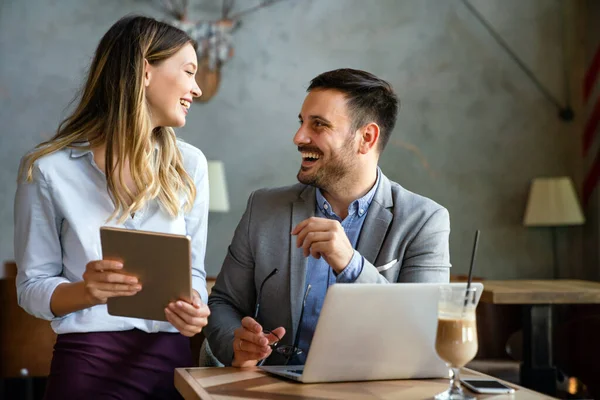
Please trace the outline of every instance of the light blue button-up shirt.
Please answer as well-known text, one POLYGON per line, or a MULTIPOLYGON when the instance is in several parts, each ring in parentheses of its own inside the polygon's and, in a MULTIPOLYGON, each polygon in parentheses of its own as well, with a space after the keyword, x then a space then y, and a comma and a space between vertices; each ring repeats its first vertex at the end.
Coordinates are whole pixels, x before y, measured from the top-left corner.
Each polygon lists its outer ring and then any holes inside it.
MULTIPOLYGON (((61 317, 54 317, 50 307, 51 297, 56 287, 63 283, 81 281, 87 262, 102 259, 99 227, 106 226, 187 235, 191 237, 192 259, 192 286, 200 295, 203 302, 207 303, 206 277, 204 265, 207 231, 208 205, 208 179, 206 158, 200 150, 188 144, 178 141, 185 169, 196 185, 197 195, 192 209, 187 213, 181 212, 175 219, 161 208, 156 200, 148 202, 144 208, 120 225, 115 220, 107 221, 114 210, 114 205, 108 193, 105 175, 95 164, 92 151, 79 148, 64 149, 38 159, 34 165, 32 183, 19 179, 15 200, 14 217, 14 247, 18 273, 16 279, 18 302, 29 314, 51 321, 52 327, 57 334, 76 332, 121 331, 136 328, 146 332, 177 332, 169 322, 110 316, 105 305, 99 305, 71 313, 61 317)), ((181 195, 182 207, 186 198, 181 195)))
MULTIPOLYGON (((311 285, 311 289, 307 297, 303 317, 299 325, 298 336, 298 346, 304 352, 289 363, 297 363, 304 364, 311 343, 327 290, 333 283, 351 283, 355 281, 362 271, 364 263, 364 257, 355 250, 347 267, 337 276, 323 258, 316 259, 309 255, 307 262, 306 275, 306 285, 311 285)), ((339 221, 351 244, 355 248, 370 205, 378 186, 380 173, 378 168, 376 182, 372 189, 362 197, 349 204, 347 217, 343 220, 333 212, 332 208, 319 189, 316 190, 316 205, 315 216, 339 221)))

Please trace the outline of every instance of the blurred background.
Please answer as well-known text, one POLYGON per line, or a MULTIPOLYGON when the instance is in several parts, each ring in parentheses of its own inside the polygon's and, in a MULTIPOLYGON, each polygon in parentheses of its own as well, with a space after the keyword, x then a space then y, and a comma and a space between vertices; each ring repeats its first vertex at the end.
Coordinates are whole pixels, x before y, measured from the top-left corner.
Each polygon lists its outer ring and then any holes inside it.
POLYGON ((297 118, 309 81, 323 71, 344 67, 363 69, 391 82, 402 102, 396 127, 379 165, 390 179, 449 208, 451 220, 450 250, 453 276, 468 272, 474 230, 482 230, 475 276, 486 279, 522 279, 571 278, 600 281, 599 202, 596 187, 600 166, 596 141, 600 116, 600 84, 595 81, 600 67, 600 2, 592 0, 285 0, 275 2, 203 0, 175 1, 139 0, 0 0, 0 262, 13 260, 13 205, 19 160, 25 152, 52 136, 61 120, 67 116, 101 36, 118 18, 131 13, 148 15, 192 30, 202 38, 213 32, 218 46, 203 54, 207 72, 199 77, 209 87, 205 101, 193 103, 185 127, 176 131, 181 138, 201 149, 209 160, 221 162, 221 176, 228 205, 210 213, 206 269, 209 278, 217 276, 235 228, 245 208, 249 194, 256 189, 293 184, 301 159, 291 140, 298 126, 297 118), (524 217, 534 178, 569 177, 575 194, 568 208, 581 208, 586 223, 576 218, 551 229, 525 223, 524 217), (237 20, 235 26, 228 25, 223 16, 237 20))
MULTIPOLYGON (((579 190, 585 175, 582 153, 582 132, 585 119, 581 91, 587 55, 584 19, 577 19, 585 2, 552 0, 471 0, 471 4, 483 15, 556 100, 576 106, 574 121, 561 121, 556 108, 460 0, 284 0, 244 15, 231 37, 234 55, 221 65, 219 90, 205 104, 195 103, 179 136, 202 150, 209 160, 223 161, 230 206, 229 213, 210 213, 206 270, 210 277, 218 273, 234 230, 253 189, 293 184, 301 160, 292 139, 298 125, 297 118, 309 81, 321 72, 342 67, 365 69, 389 81, 399 94, 401 105, 398 122, 379 164, 386 175, 410 190, 432 198, 449 209, 451 218, 451 258, 455 273, 467 272, 474 229, 482 229, 477 275, 489 278, 541 278, 553 276, 550 230, 525 228, 522 223, 531 179, 541 176, 571 176, 579 190), (564 91, 569 84, 569 100, 564 91)), ((83 84, 86 71, 101 36, 119 18, 132 12, 176 22, 166 3, 156 0, 95 0, 28 1, 4 0, 0 13, 0 118, 3 130, 0 140, 0 260, 12 260, 13 205, 19 159, 24 153, 52 135, 70 109, 69 104, 83 84)), ((583 239, 580 227, 560 230, 559 247, 564 276, 600 278, 599 264, 583 261, 583 239)), ((212 22, 221 18, 221 0, 189 0, 188 20, 212 22)), ((233 13, 250 9, 260 1, 236 1, 233 13)))

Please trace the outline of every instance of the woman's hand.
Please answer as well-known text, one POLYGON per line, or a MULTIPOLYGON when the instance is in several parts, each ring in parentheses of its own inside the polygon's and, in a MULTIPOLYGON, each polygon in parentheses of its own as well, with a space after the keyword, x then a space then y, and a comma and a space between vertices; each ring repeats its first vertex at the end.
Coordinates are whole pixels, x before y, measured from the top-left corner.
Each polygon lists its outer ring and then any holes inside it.
POLYGON ((175 302, 171 302, 165 309, 165 314, 168 321, 184 336, 191 337, 199 333, 208 321, 207 319, 210 314, 210 311, 207 305, 203 304, 198 293, 194 290, 191 304, 183 300, 179 300, 175 302))
POLYGON ((87 301, 93 305, 105 304, 110 297, 128 296, 132 296, 138 293, 142 288, 136 277, 129 276, 121 272, 123 265, 121 262, 108 260, 97 260, 89 262, 86 266, 86 270, 83 275, 85 295, 87 301))

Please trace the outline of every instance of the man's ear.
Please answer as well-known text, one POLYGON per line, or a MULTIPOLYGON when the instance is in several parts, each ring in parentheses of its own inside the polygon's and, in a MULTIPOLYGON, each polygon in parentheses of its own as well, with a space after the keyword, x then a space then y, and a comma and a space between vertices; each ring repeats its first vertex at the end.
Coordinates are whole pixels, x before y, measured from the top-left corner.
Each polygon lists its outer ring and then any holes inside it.
POLYGON ((359 152, 362 154, 367 154, 368 152, 376 149, 380 134, 380 128, 376 123, 372 122, 364 126, 360 131, 361 137, 359 145, 359 152))
POLYGON ((151 67, 147 59, 144 59, 144 86, 147 87, 148 87, 151 79, 151 67))

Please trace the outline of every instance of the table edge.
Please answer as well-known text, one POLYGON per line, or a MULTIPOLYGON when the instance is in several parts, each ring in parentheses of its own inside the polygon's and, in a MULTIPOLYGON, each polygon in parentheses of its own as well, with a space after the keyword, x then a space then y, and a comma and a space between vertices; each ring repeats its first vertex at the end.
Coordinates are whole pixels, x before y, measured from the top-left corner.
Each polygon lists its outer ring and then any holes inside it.
MULTIPOLYGON (((224 368, 222 367, 184 367, 184 368, 175 368, 175 386, 176 388, 185 400, 213 400, 213 398, 192 376, 187 370, 213 368, 224 368)), ((475 370, 463 367, 461 370, 461 376, 463 371, 477 376, 494 379, 516 390, 526 392, 542 399, 555 399, 555 397, 548 396, 548 395, 501 379, 475 370)), ((249 367, 243 369, 258 370, 258 367, 249 367)), ((468 391, 476 396, 479 394, 468 391)), ((234 367, 224 367, 227 368, 236 368, 234 367)))
POLYGON ((186 400, 213 400, 212 396, 192 377, 188 370, 194 368, 187 367, 182 368, 175 368, 174 383, 175 387, 181 396, 186 400))

